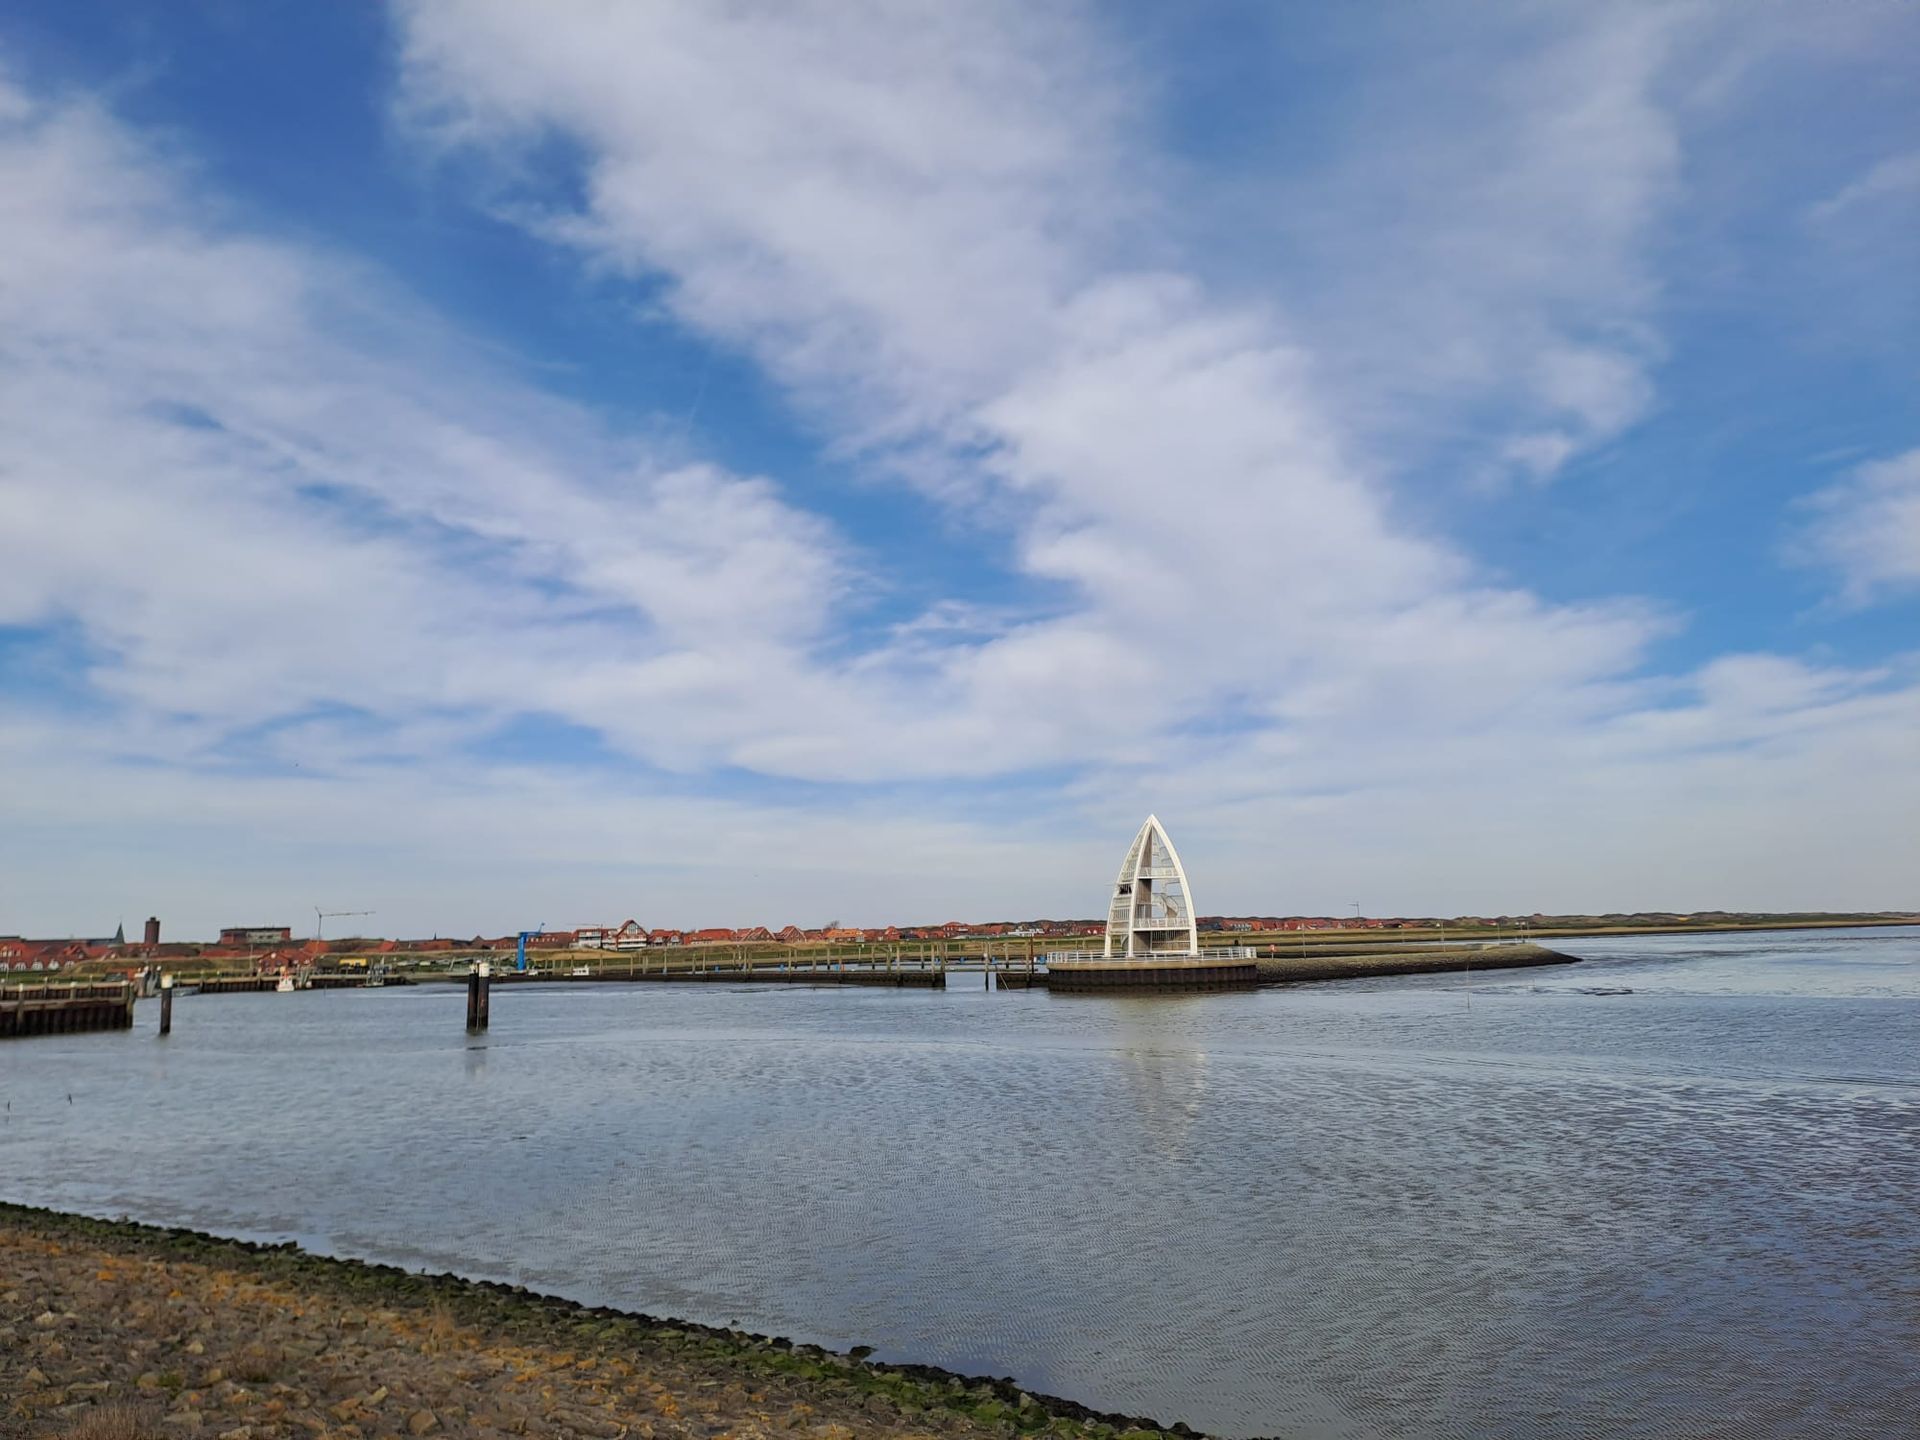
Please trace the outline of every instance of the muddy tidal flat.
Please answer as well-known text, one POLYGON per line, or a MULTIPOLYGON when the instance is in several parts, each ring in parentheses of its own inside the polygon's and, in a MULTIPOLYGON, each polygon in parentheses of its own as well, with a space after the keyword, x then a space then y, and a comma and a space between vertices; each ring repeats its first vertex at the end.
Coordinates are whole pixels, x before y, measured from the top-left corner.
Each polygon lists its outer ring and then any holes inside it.
POLYGON ((822 1437, 1150 1435, 1159 1431, 987 1380, 883 1366, 789 1342, 589 1308, 519 1290, 311 1256, 291 1246, 258 1246, 176 1231, 0 1205, 0 1436, 87 1435, 109 1415, 130 1436, 206 1435, 235 1440, 320 1436, 822 1437))

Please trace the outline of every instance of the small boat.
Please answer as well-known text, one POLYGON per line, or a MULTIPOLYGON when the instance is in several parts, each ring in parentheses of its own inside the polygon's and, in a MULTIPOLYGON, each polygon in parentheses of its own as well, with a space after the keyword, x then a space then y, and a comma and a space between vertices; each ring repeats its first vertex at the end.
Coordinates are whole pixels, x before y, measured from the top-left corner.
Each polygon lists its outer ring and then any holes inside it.
POLYGON ((283 973, 279 978, 275 987, 276 993, 291 993, 295 991, 296 987, 293 977, 289 974, 283 973))

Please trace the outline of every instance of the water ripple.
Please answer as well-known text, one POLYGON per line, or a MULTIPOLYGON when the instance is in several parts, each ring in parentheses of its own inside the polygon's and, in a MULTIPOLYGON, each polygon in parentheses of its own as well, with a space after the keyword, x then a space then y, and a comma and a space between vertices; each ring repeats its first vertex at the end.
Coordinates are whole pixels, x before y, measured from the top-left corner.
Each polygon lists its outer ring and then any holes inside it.
POLYGON ((1481 986, 1453 976, 1170 1000, 642 986, 503 990, 489 1037, 464 1036, 457 991, 183 998, 171 1041, 153 1039, 150 1006, 132 1034, 35 1039, 0 1050, 0 1195, 150 1218, 523 1283, 583 1298, 996 1374, 1112 1408, 1176 1418, 1232 1436, 1876 1436, 1898 1433, 1920 1409, 1912 1346, 1920 1330, 1920 1172, 1920 935, 1881 933, 1608 944, 1595 966, 1481 986))

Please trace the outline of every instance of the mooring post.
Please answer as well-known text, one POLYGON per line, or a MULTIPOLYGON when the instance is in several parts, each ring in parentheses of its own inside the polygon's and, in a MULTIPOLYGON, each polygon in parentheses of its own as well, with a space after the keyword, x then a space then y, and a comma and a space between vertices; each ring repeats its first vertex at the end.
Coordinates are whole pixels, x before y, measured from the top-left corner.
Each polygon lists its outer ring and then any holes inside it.
POLYGON ((471 1032, 479 1028, 479 966, 477 962, 470 966, 467 987, 466 1029, 471 1032))
POLYGON ((491 968, 488 962, 482 961, 478 967, 477 984, 477 1028, 483 1031, 489 1029, 490 1015, 490 976, 491 968))
POLYGON ((162 976, 160 983, 161 1013, 159 1031, 160 1036, 164 1037, 170 1034, 174 991, 174 978, 170 973, 162 976))

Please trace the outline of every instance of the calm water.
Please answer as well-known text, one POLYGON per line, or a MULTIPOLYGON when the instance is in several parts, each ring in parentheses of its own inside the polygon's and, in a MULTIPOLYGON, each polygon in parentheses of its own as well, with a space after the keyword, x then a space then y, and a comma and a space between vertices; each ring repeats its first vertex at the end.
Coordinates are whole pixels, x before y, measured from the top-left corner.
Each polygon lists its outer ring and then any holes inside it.
POLYGON ((135 1031, 0 1045, 0 1197, 300 1242, 323 1250, 507 1280, 571 1296, 996 1374, 1096 1404, 1242 1436, 1874 1436, 1914 1433, 1920 1394, 1920 929, 1567 942, 1590 963, 1558 970, 1397 980, 1179 999, 653 986, 498 990, 490 1036, 467 1038, 460 989, 181 998, 168 1042, 148 1001, 135 1031))

